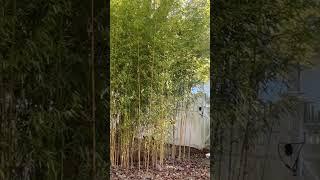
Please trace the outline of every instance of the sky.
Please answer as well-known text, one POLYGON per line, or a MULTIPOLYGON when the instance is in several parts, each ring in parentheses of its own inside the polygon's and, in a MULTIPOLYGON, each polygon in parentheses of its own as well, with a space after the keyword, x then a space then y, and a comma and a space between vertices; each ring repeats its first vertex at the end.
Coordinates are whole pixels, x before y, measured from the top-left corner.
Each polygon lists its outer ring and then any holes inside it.
POLYGON ((208 81, 204 84, 203 89, 200 85, 200 87, 194 87, 191 89, 191 93, 194 94, 196 94, 198 92, 203 92, 207 94, 207 96, 210 96, 210 81, 208 81))
POLYGON ((270 101, 274 102, 280 99, 280 94, 284 92, 286 92, 287 89, 285 85, 279 81, 272 81, 268 83, 267 82, 267 87, 266 91, 264 91, 260 93, 260 97, 261 97, 263 101, 270 101))
MULTIPOLYGON (((301 78, 300 85, 302 96, 307 100, 316 101, 314 105, 315 105, 315 108, 320 109, 320 64, 319 64, 304 70, 301 73, 301 78)), ((267 93, 265 92, 260 94, 260 98, 261 96, 264 101, 270 101, 274 102, 280 99, 280 98, 279 94, 285 92, 286 92, 286 86, 278 82, 274 81, 275 82, 270 82, 268 85, 267 93)))

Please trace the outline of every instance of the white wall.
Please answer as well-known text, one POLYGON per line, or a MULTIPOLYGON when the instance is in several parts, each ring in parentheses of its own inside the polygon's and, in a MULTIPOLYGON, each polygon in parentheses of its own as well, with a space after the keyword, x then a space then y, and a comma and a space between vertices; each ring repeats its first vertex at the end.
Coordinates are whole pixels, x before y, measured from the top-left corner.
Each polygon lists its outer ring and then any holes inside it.
MULTIPOLYGON (((181 110, 179 111, 175 125, 174 139, 169 138, 169 143, 174 143, 175 145, 188 146, 193 147, 199 149, 208 148, 210 144, 210 139, 209 141, 210 133, 210 118, 209 120, 210 107, 205 105, 205 98, 206 97, 202 96, 190 106, 190 108, 186 110, 181 110), (202 107, 202 111, 199 111, 199 107, 202 107)), ((172 131, 171 137, 174 135, 172 131)))

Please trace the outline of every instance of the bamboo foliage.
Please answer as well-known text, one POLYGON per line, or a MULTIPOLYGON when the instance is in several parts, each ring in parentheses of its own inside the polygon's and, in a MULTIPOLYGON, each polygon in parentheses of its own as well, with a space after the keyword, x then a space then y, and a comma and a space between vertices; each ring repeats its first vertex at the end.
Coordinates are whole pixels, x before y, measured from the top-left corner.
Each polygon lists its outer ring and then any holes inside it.
POLYGON ((112 127, 110 141, 112 145, 110 153, 112 165, 128 168, 129 161, 132 166, 148 169, 152 166, 163 165, 168 149, 166 148, 175 115, 176 103, 180 102, 190 94, 191 87, 206 80, 209 68, 208 64, 209 26, 209 2, 197 1, 187 3, 181 0, 161 0, 155 1, 149 0, 145 1, 131 0, 111 0, 111 7, 111 111, 110 118, 112 127), (129 158, 117 161, 118 156, 122 157, 123 153, 130 153, 129 158), (129 152, 122 151, 128 147, 123 142, 130 144, 129 152), (121 142, 116 140, 117 137, 123 140, 121 142), (126 137, 126 133, 131 134, 126 137))
MULTIPOLYGON (((92 129, 91 119, 92 110, 96 111, 95 119, 105 119, 105 101, 97 98, 104 90, 105 84, 105 76, 91 80, 105 72, 106 62, 102 62, 101 57, 106 57, 106 52, 98 52, 97 45, 101 49, 105 49, 107 42, 101 23, 95 22, 95 30, 91 33, 86 20, 90 18, 91 1, 78 4, 75 0, 59 1, 41 1, 0 1, 1 6, 0 25, 0 45, 1 49, 0 56, 0 82, 0 89, 1 128, 0 179, 92 179, 93 154, 95 154, 96 163, 96 178, 106 178, 105 167, 107 162, 102 157, 103 152, 101 143, 105 145, 105 131, 99 120, 96 124, 96 139, 92 139, 92 129), (90 52, 90 33, 95 34, 94 53, 90 52), (89 66, 89 55, 98 59, 89 66), (96 110, 90 102, 96 97, 96 110), (88 71, 91 67, 95 67, 95 71, 88 71), (91 145, 97 141, 96 149, 91 145), (8 99, 10 103, 4 102, 3 99, 8 99), (91 81, 95 89, 91 88, 91 81)), ((99 4, 99 8, 95 8, 94 18, 101 18, 99 14, 104 11, 105 5, 98 1, 93 2, 99 4)))
MULTIPOLYGON (((213 24, 212 29, 214 46, 211 63, 212 71, 211 75, 213 90, 211 105, 213 107, 211 113, 211 143, 213 158, 211 159, 212 173, 216 179, 246 179, 248 175, 248 153, 254 150, 256 137, 265 132, 269 132, 270 126, 275 118, 263 118, 265 102, 262 101, 261 94, 271 81, 284 81, 285 85, 288 81, 288 75, 296 65, 298 63, 307 65, 311 56, 319 44, 319 30, 314 29, 319 26, 319 2, 303 2, 282 0, 278 1, 265 1, 261 0, 253 2, 237 1, 217 1, 212 12, 213 20, 213 24), (224 177, 219 171, 226 163, 220 161, 224 152, 229 153, 228 166, 228 173, 224 177), (235 162, 232 158, 232 153, 240 153, 239 161, 235 162), (228 144, 220 141, 228 135, 228 144), (239 149, 232 145, 238 145, 239 149)), ((270 111, 269 116, 276 111, 270 111)), ((285 101, 292 102, 292 100, 284 99, 285 101)))

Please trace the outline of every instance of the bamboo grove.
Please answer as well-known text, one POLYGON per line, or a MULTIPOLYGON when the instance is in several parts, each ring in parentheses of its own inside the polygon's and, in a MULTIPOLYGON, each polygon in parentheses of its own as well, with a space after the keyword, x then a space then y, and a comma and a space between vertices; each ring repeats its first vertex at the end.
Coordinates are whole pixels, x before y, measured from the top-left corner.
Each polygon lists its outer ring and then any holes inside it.
POLYGON ((0 179, 31 179, 35 180, 78 179, 103 179, 108 177, 107 159, 109 152, 105 147, 108 130, 105 125, 107 111, 105 107, 108 100, 105 95, 109 93, 106 88, 107 48, 108 43, 107 36, 108 31, 105 20, 107 16, 106 2, 95 0, 94 11, 91 10, 91 1, 65 0, 46 1, 41 0, 21 1, 13 0, 9 1, 0 0, 0 112, 1 116, 0 129, 0 179), (95 37, 94 45, 95 54, 91 52, 91 39, 93 33, 95 37), (93 125, 92 110, 95 110, 96 126, 93 125), (94 26, 92 26, 91 11, 94 15, 94 26), (93 136, 92 128, 96 128, 96 136, 93 136), (96 149, 94 152, 93 141, 96 141, 96 149), (97 170, 92 169, 94 162, 97 170))
POLYGON ((212 22, 211 27, 212 36, 211 63, 211 83, 212 87, 211 100, 211 144, 213 157, 211 161, 211 173, 215 179, 242 180, 247 179, 250 173, 248 166, 249 162, 248 154, 255 151, 258 136, 265 135, 270 139, 273 125, 279 121, 279 114, 291 110, 297 100, 291 97, 284 97, 282 101, 275 103, 262 101, 261 94, 271 81, 282 81, 287 84, 291 73, 300 65, 308 65, 309 59, 319 47, 319 3, 312 1, 299 1, 285 0, 269 1, 259 0, 257 1, 214 1, 211 13, 212 22), (239 154, 237 161, 233 154, 239 154), (226 162, 222 166, 222 161, 226 162))
MULTIPOLYGON (((127 168, 134 166, 140 169, 148 169, 153 166, 162 165, 165 158, 172 157, 184 158, 181 146, 176 154, 176 147, 168 145, 177 117, 177 109, 184 109, 190 101, 191 87, 208 80, 209 70, 209 1, 158 0, 111 0, 110 10, 111 16, 111 37, 110 42, 111 46, 110 59, 111 76, 110 125, 110 157, 112 166, 121 166, 127 168)), ((183 137, 183 132, 175 132, 180 133, 183 137)))

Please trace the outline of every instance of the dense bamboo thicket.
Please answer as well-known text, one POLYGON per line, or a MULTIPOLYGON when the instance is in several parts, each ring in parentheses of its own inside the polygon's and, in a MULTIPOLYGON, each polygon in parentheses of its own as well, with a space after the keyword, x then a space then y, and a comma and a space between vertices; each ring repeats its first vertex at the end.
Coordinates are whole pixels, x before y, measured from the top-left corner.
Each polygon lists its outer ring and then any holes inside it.
MULTIPOLYGON (((165 158, 169 156, 175 157, 175 150, 168 147, 167 140, 172 129, 177 116, 177 109, 182 109, 188 104, 192 87, 208 79, 209 67, 209 1, 159 0, 111 0, 111 73, 111 114, 110 155, 112 165, 126 167, 136 166, 140 169, 163 164, 165 158)), ((179 147, 179 158, 183 156, 179 147)), ((179 132, 183 136, 183 132, 179 132)))
POLYGON ((295 1, 287 0, 267 1, 263 0, 253 1, 234 1, 215 1, 212 12, 212 41, 214 45, 212 51, 211 72, 213 91, 211 105, 211 145, 212 149, 211 172, 215 179, 248 179, 250 172, 248 165, 248 157, 250 153, 255 151, 255 146, 257 142, 257 138, 264 134, 268 136, 272 131, 273 125, 279 120, 279 114, 288 111, 296 101, 293 97, 288 97, 277 103, 263 101, 260 94, 268 88, 270 82, 280 82, 287 85, 290 76, 294 76, 293 72, 301 65, 308 65, 309 61, 319 44, 319 3, 314 1, 295 1), (227 170, 222 165, 223 157, 226 157, 227 170), (235 161, 234 153, 239 154, 239 161, 235 161), (226 176, 222 176, 223 171, 227 171, 226 176))
POLYGON ((56 0, 52 1, 40 0, 23 1, 13 0, 0 0, 0 126, 0 179, 10 180, 15 179, 31 180, 82 179, 102 179, 110 176, 106 172, 108 151, 105 147, 108 131, 105 125, 106 113, 108 113, 105 107, 106 74, 107 62, 105 58, 107 53, 107 32, 105 19, 107 15, 106 1, 94 1, 93 26, 91 20, 91 1, 68 0, 64 1, 56 0), (91 34, 95 34, 94 53, 91 52, 91 34), (93 134, 93 129, 96 129, 96 138, 93 134), (92 146, 96 140, 96 149, 92 146), (94 109, 96 116, 91 116, 94 109), (94 162, 97 165, 94 172, 94 162), (96 124, 91 123, 96 119, 96 124))

